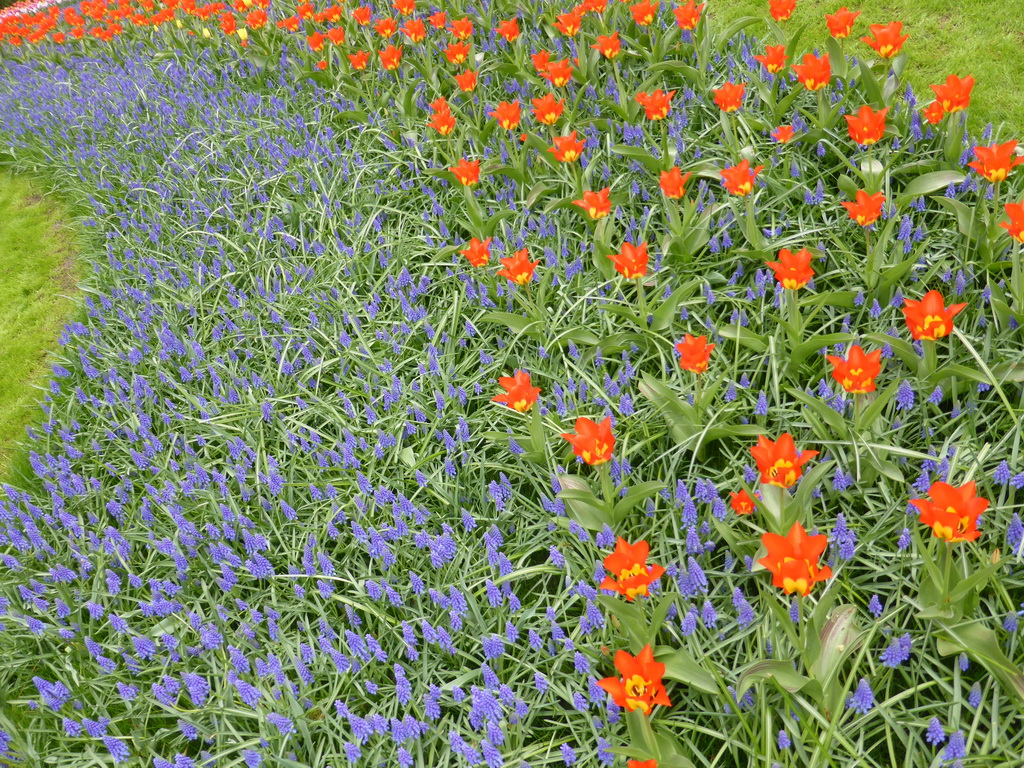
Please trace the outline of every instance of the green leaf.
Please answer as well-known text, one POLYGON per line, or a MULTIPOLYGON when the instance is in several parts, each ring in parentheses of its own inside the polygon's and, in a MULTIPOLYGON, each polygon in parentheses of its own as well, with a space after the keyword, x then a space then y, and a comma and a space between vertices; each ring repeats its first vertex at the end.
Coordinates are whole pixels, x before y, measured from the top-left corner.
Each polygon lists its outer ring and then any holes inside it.
POLYGON ((571 518, 586 529, 599 531, 607 524, 610 528, 613 522, 608 512, 607 506, 593 493, 588 482, 582 477, 575 475, 559 475, 558 480, 563 490, 557 494, 557 498, 565 500, 567 509, 571 518))
POLYGON ((703 667, 684 649, 660 646, 655 649, 655 661, 665 664, 664 678, 684 683, 703 692, 716 695, 721 692, 714 677, 703 667))
POLYGON ((763 660, 750 665, 740 674, 736 687, 736 696, 738 700, 751 687, 757 682, 765 680, 774 680, 785 690, 791 693, 797 692, 807 688, 816 689, 820 696, 820 684, 808 677, 797 672, 792 661, 778 660, 763 660))
POLYGON ((801 365, 806 358, 822 349, 841 343, 846 343, 856 339, 854 335, 847 333, 833 333, 831 334, 819 334, 800 344, 790 353, 787 369, 788 375, 795 377, 801 365))
POLYGON ((930 199, 936 202, 941 206, 954 213, 957 219, 958 230, 966 237, 972 240, 977 240, 983 235, 983 229, 980 219, 976 217, 974 209, 959 200, 942 196, 930 196, 930 199))
POLYGON ((767 348, 767 342, 766 337, 754 333, 747 328, 735 324, 731 324, 723 327, 719 332, 722 337, 734 340, 758 353, 764 352, 767 348))
POLYGON ((933 193, 947 188, 951 183, 956 184, 963 182, 965 175, 958 171, 951 171, 947 170, 928 173, 918 176, 908 183, 895 199, 898 207, 902 208, 915 198, 933 193))
POLYGON ((532 326, 539 326, 540 322, 518 314, 498 311, 492 311, 484 314, 479 318, 477 322, 486 323, 492 323, 502 325, 517 333, 522 333, 532 330, 531 336, 539 333, 539 329, 532 329, 532 326))
POLYGON ((612 515, 613 519, 617 522, 625 518, 636 506, 656 492, 665 488, 665 483, 660 481, 648 481, 629 488, 625 496, 615 503, 612 515))
POLYGON ((611 151, 616 154, 638 161, 653 173, 659 173, 662 169, 662 161, 642 149, 622 144, 616 144, 611 147, 611 151))
POLYGON ((845 418, 821 400, 808 394, 802 390, 791 387, 785 388, 793 398, 806 405, 839 436, 845 440, 849 440, 849 425, 845 418))
POLYGON ((1024 703, 1024 674, 1004 653, 994 632, 975 623, 951 624, 939 621, 946 635, 937 639, 937 650, 942 656, 962 652, 978 661, 1000 680, 1005 692, 1015 697, 1019 706, 1024 703))

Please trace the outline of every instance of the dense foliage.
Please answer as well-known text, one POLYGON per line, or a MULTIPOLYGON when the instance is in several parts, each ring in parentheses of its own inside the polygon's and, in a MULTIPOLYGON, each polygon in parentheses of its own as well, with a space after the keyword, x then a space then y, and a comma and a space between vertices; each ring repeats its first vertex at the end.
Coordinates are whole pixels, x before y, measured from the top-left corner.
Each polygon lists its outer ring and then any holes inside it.
POLYGON ((770 41, 746 38, 744 22, 716 31, 713 8, 588 2, 577 11, 540 2, 516 12, 511 5, 333 7, 89 1, 0 22, 0 127, 15 167, 43 172, 84 207, 94 246, 82 317, 66 327, 25 472, 0 503, 0 758, 24 765, 281 766, 611 765, 674 766, 1019 765, 1024 678, 1021 672, 1021 419, 1024 372, 1021 178, 1012 141, 988 151, 963 135, 969 73, 958 73, 921 104, 900 78, 908 65, 897 26, 871 30, 872 48, 834 30, 827 52, 805 52, 780 0, 771 1, 770 41))

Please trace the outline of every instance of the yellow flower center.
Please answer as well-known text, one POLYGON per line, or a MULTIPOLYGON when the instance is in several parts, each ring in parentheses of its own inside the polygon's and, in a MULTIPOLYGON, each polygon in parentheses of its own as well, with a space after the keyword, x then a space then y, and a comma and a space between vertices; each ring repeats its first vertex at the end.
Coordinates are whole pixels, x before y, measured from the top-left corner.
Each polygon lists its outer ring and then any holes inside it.
POLYGON ((769 484, 785 487, 791 486, 795 482, 797 473, 793 468, 792 462, 780 459, 768 470, 767 475, 769 479, 769 484))

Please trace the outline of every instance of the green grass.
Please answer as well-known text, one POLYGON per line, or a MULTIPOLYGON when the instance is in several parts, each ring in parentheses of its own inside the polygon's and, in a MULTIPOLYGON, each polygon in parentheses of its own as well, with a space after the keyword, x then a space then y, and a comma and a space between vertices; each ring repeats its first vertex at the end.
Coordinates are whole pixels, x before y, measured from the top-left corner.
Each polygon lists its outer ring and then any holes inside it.
POLYGON ((79 277, 75 259, 76 237, 68 225, 69 217, 64 207, 49 197, 44 197, 42 187, 32 179, 0 171, 0 343, 0 476, 10 469, 26 426, 38 420, 38 402, 43 398, 39 388, 47 377, 47 351, 55 347, 61 328, 74 307, 79 277))
MULTIPOLYGON (((1002 122, 1007 138, 1014 137, 1024 123, 1024 89, 1019 88, 1024 79, 1024 14, 1013 11, 1015 4, 999 0, 809 0, 798 0, 796 12, 784 25, 791 35, 801 26, 807 25, 800 47, 822 44, 829 34, 823 17, 843 6, 861 11, 846 49, 855 55, 867 58, 875 53, 859 39, 868 34, 868 25, 900 21, 904 24, 904 34, 910 35, 903 49, 910 56, 906 75, 923 105, 934 98, 928 84, 943 82, 948 74, 973 75, 976 80, 969 112, 969 129, 979 133, 989 120, 998 128, 1002 122)), ((768 0, 707 0, 707 9, 717 20, 726 22, 745 16, 768 18, 768 0)), ((748 29, 760 38, 766 33, 766 24, 760 22, 748 29)))

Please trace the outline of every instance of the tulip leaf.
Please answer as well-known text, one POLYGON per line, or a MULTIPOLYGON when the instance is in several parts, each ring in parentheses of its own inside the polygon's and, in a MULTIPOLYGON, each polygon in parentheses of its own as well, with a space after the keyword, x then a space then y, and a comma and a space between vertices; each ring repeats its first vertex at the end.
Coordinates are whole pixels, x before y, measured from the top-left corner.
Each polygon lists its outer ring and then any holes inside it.
POLYGON ((809 506, 811 495, 814 489, 822 479, 835 465, 835 461, 824 461, 817 464, 802 476, 799 482, 799 486, 794 496, 794 503, 787 508, 798 514, 809 506))
POLYGON ((616 154, 638 161, 653 173, 659 173, 662 169, 662 161, 642 149, 623 144, 616 144, 611 147, 611 151, 616 154))
POLYGON ((774 680, 785 690, 791 693, 797 692, 809 687, 820 695, 820 683, 796 671, 792 661, 780 660, 763 660, 748 666, 739 676, 736 687, 736 698, 738 699, 757 682, 764 680, 774 680))
POLYGON ((959 184, 964 181, 965 175, 958 171, 936 171, 920 175, 909 182, 895 199, 898 207, 902 208, 915 198, 945 189, 951 184, 959 184))
POLYGON ((673 292, 668 298, 663 301, 653 314, 652 330, 659 331, 667 329, 675 318, 681 301, 693 294, 695 288, 698 284, 698 280, 691 280, 673 292))
POLYGON ((655 650, 655 661, 665 664, 664 678, 685 683, 703 692, 716 695, 721 693, 714 676, 698 663, 688 652, 681 648, 672 648, 664 646, 658 646, 655 650))
POLYGON ((975 241, 981 238, 983 234, 983 227, 980 218, 976 217, 975 209, 971 208, 961 201, 943 196, 935 195, 929 197, 941 206, 954 213, 957 219, 958 230, 966 237, 975 241))
POLYGON ((557 498, 564 500, 571 518, 588 530, 600 531, 606 525, 612 526, 613 521, 609 515, 607 507, 592 491, 589 484, 584 478, 574 475, 561 475, 557 477, 563 490, 557 494, 557 498))
POLYGON ((532 336, 536 336, 540 333, 540 329, 533 329, 532 326, 539 325, 539 322, 530 318, 515 313, 496 311, 492 311, 486 313, 479 318, 477 322, 484 323, 492 323, 506 326, 516 333, 527 333, 532 336))
POLYGON ((758 353, 764 352, 767 348, 766 338, 759 335, 746 328, 735 324, 725 325, 718 333, 724 338, 732 339, 758 353))
POLYGON ((802 390, 791 387, 785 388, 793 398, 805 404, 837 434, 844 440, 849 440, 849 426, 844 417, 820 399, 808 394, 802 390))
POLYGON ((978 661, 999 679, 1005 691, 1015 697, 1019 706, 1024 703, 1024 674, 1004 653, 994 632, 975 623, 966 623, 953 625, 940 621, 939 623, 946 635, 937 639, 937 650, 942 655, 949 655, 962 652, 978 661))
POLYGON ((854 335, 847 333, 834 333, 830 334, 820 334, 796 346, 789 355, 788 370, 789 375, 795 375, 806 358, 824 348, 841 343, 847 343, 855 339, 854 335))
POLYGON ((666 483, 658 481, 648 481, 629 488, 625 496, 615 503, 612 514, 613 520, 617 523, 626 517, 635 507, 654 493, 664 488, 666 483))
POLYGON ((861 427, 870 428, 890 400, 894 397, 899 388, 900 384, 900 380, 894 380, 886 389, 879 393, 861 415, 861 427))

